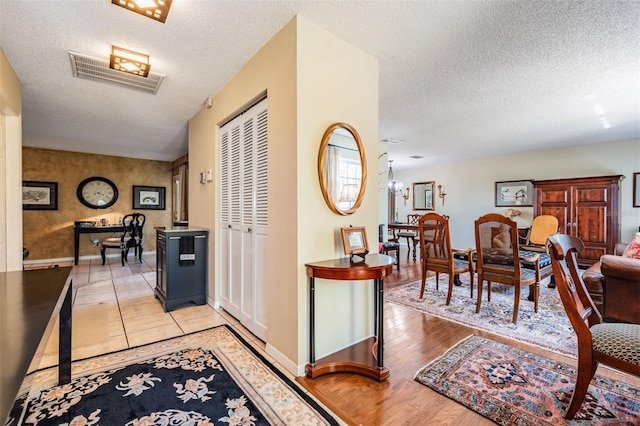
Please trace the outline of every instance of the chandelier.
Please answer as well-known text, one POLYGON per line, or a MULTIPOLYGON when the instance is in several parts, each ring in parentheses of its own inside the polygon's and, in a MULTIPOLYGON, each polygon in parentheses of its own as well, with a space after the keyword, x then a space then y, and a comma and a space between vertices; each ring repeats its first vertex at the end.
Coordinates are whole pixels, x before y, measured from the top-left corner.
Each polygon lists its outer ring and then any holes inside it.
POLYGON ((397 195, 401 195, 402 193, 402 183, 400 182, 395 181, 392 168, 392 164, 393 160, 388 160, 389 162, 388 178, 389 192, 391 194, 397 195))

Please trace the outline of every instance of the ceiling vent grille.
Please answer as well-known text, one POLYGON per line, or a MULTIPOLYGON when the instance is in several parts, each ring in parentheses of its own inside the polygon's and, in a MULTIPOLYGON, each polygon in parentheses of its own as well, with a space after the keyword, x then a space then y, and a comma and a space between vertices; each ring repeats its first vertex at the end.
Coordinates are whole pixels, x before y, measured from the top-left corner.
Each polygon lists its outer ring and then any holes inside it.
POLYGON ((68 51, 70 58, 73 76, 83 78, 96 79, 127 86, 131 88, 144 91, 149 93, 156 94, 164 78, 164 75, 149 72, 148 77, 143 77, 119 71, 114 70, 109 67, 109 61, 91 57, 71 51, 68 51))

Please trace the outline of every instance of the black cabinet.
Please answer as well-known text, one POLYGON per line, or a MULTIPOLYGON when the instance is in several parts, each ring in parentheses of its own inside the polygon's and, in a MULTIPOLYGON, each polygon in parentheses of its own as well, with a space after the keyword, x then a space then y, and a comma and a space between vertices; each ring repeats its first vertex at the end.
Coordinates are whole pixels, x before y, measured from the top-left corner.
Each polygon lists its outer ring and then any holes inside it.
POLYGON ((166 229, 157 228, 156 233, 156 242, 157 258, 155 295, 163 305, 165 312, 173 310, 176 306, 187 303, 194 303, 198 305, 206 304, 207 296, 208 231, 207 229, 184 228, 166 229))

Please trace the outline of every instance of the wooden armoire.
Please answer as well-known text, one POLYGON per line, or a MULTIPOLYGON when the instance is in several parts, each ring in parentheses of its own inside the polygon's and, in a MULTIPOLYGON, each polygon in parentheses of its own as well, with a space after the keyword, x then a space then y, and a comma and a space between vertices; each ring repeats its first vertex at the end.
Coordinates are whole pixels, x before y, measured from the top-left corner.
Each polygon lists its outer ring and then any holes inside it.
POLYGON ((578 261, 580 266, 589 266, 598 261, 603 254, 614 254, 614 249, 620 238, 619 213, 619 185, 624 176, 620 175, 546 180, 533 181, 534 191, 534 217, 540 215, 552 215, 558 218, 559 224, 559 232, 578 237, 585 243, 585 249, 579 254, 578 261))

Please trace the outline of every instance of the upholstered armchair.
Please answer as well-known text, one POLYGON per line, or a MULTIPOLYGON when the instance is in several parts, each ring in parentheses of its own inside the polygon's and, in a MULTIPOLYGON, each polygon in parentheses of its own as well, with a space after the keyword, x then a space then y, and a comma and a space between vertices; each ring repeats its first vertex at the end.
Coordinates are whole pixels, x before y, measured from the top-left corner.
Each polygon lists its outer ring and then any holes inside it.
POLYGON ((585 271, 582 278, 594 304, 601 314, 605 322, 622 322, 640 324, 640 259, 623 257, 622 254, 627 244, 616 244, 615 255, 603 255, 600 260, 585 271))

